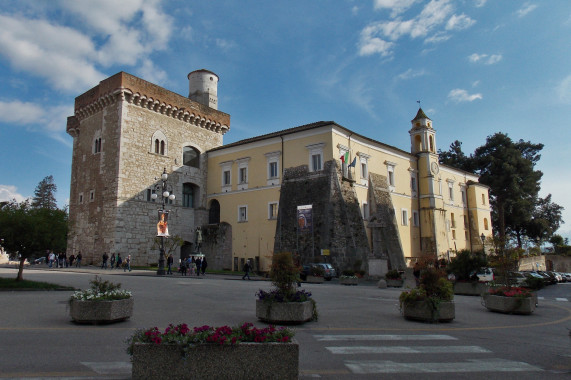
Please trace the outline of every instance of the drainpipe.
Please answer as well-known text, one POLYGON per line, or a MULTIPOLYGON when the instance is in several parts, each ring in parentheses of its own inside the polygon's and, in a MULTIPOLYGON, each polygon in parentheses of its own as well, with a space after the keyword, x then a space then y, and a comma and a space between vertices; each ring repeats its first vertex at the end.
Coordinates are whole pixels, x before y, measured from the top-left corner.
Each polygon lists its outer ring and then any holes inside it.
POLYGON ((418 224, 419 232, 419 243, 420 253, 422 253, 422 236, 421 231, 422 233, 421 224, 422 226, 421 219, 421 209, 420 192, 419 163, 419 156, 420 155, 416 154, 416 159, 417 181, 417 202, 418 206, 419 226, 418 224))

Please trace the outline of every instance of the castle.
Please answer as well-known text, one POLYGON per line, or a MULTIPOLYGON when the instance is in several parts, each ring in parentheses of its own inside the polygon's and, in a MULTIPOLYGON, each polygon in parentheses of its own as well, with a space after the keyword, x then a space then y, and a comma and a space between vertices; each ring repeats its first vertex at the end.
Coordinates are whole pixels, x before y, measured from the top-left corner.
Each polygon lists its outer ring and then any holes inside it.
POLYGON ((205 69, 189 73, 189 96, 185 97, 123 72, 101 81, 99 85, 76 98, 74 116, 68 117, 67 132, 74 138, 69 218, 68 254, 81 252, 87 263, 99 263, 104 252, 131 255, 133 265, 157 264, 159 252, 155 239, 158 209, 162 208, 161 173, 168 173, 167 186, 176 199, 165 198, 170 236, 181 238, 182 246, 171 246, 173 256, 179 260, 201 251, 206 257, 210 268, 240 270, 246 260, 251 260, 256 270, 268 272, 274 252, 287 251, 297 253, 302 262, 327 261, 339 269, 361 269, 373 275, 384 274, 388 269, 409 267, 423 254, 446 260, 460 249, 482 249, 481 235, 491 236, 491 221, 487 187, 478 183, 477 176, 439 163, 436 147, 436 129, 421 108, 412 120, 410 130, 411 151, 405 151, 359 134, 332 121, 321 121, 223 145, 223 135, 230 130, 230 115, 218 110, 217 75, 205 69))

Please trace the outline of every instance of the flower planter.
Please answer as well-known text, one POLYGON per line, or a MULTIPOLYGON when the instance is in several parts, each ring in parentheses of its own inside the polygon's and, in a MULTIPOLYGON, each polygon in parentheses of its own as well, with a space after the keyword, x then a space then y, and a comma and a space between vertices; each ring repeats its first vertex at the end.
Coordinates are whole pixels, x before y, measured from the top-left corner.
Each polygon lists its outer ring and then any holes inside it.
POLYGON ((302 323, 313 319, 313 302, 309 301, 301 302, 265 302, 261 300, 256 300, 256 317, 264 322, 277 324, 278 323, 284 324, 291 323, 302 323))
POLYGON ((437 310, 433 311, 428 301, 423 300, 421 301, 409 302, 402 304, 402 310, 403 314, 406 319, 416 320, 430 322, 451 322, 455 317, 455 304, 451 301, 441 301, 438 306, 437 310))
POLYGON ((179 345, 161 345, 142 343, 136 343, 133 348, 132 367, 132 379, 297 379, 299 374, 299 347, 296 341, 288 343, 255 343, 243 342, 236 345, 202 344, 191 347, 185 359, 179 345))
POLYGON ((358 278, 340 278, 339 281, 340 284, 343 285, 358 285, 358 278))
POLYGON ((133 307, 134 301, 132 297, 127 299, 104 301, 96 301, 70 300, 69 306, 71 319, 76 323, 101 324, 117 322, 130 318, 133 312, 133 307))
POLYGON ((402 287, 404 281, 401 279, 386 279, 387 287, 402 287))
POLYGON ((477 296, 481 296, 487 293, 489 287, 486 283, 478 282, 454 282, 454 294, 461 295, 477 296))
POLYGON ((309 275, 305 278, 307 279, 303 282, 310 283, 323 283, 324 281, 324 277, 318 276, 313 276, 309 275))
POLYGON ((522 297, 513 297, 499 296, 487 294, 483 296, 484 305, 488 310, 497 312, 513 314, 532 314, 536 307, 536 300, 532 297, 520 298, 522 297))

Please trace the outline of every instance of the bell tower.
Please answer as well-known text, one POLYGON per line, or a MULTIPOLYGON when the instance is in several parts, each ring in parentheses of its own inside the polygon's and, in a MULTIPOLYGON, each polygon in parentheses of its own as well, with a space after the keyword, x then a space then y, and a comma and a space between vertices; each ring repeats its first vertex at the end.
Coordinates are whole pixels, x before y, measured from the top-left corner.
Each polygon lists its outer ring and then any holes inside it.
POLYGON ((418 112, 411 122, 412 126, 409 132, 411 140, 411 153, 417 157, 417 163, 420 206, 421 240, 421 249, 424 254, 434 254, 435 259, 444 247, 446 237, 445 232, 441 226, 444 226, 446 217, 444 209, 439 161, 436 146, 436 132, 432 125, 432 121, 420 107, 418 112), (444 245, 439 248, 439 241, 444 245))

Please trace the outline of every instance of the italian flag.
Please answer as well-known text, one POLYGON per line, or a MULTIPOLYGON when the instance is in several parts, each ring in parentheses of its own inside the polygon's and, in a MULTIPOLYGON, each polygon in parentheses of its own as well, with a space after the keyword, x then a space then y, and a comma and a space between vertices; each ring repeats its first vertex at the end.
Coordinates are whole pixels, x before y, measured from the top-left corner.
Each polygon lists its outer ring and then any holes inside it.
POLYGON ((346 163, 348 161, 349 157, 349 153, 347 152, 345 152, 340 158, 342 162, 342 163, 346 163))

